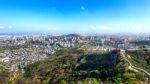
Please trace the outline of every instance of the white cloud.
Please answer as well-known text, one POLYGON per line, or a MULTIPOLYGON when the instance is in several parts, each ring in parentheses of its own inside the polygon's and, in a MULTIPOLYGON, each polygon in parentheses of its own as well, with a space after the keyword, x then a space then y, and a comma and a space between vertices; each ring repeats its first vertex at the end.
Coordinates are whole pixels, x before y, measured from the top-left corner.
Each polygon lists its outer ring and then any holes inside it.
POLYGON ((8 26, 9 29, 12 29, 14 27, 12 26, 8 26))
POLYGON ((81 10, 85 11, 86 9, 82 4, 81 9, 81 10))
POLYGON ((150 33, 150 25, 149 24, 145 25, 147 24, 129 24, 125 23, 127 24, 105 24, 107 25, 103 24, 105 25, 101 24, 93 24, 92 26, 92 24, 86 27, 88 27, 88 32, 101 33, 118 33, 122 32, 135 33, 150 33))
POLYGON ((57 27, 49 27, 48 30, 52 31, 56 31, 60 29, 57 27))
POLYGON ((110 27, 102 25, 101 26, 100 24, 99 29, 109 29, 110 27))
POLYGON ((91 26, 90 28, 90 32, 99 33, 111 33, 115 32, 115 29, 108 25, 94 25, 96 26, 91 26))
POLYGON ((91 29, 94 30, 100 30, 109 29, 110 27, 102 25, 98 26, 91 26, 91 29))
POLYGON ((91 26, 92 31, 93 30, 94 30, 98 29, 94 26, 91 26))
POLYGON ((0 29, 4 29, 5 27, 4 26, 0 26, 0 29))

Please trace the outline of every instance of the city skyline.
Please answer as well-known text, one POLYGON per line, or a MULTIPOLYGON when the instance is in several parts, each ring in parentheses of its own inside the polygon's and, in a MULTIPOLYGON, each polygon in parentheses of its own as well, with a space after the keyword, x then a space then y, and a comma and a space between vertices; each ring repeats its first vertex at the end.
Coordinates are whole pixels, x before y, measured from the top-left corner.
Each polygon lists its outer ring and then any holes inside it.
POLYGON ((150 24, 149 26, 150 18, 150 9, 149 11, 150 5, 150 1, 148 0, 1 0, 0 3, 0 33, 48 33, 52 34, 63 33, 95 33, 117 33, 121 32, 138 33, 150 33, 150 24))

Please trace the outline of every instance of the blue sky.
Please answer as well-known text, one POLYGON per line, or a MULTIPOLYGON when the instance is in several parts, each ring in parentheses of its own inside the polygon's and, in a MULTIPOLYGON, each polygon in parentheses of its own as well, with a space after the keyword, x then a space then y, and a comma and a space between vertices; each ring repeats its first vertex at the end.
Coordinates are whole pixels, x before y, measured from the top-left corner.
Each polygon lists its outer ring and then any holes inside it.
POLYGON ((136 33, 150 33, 150 0, 0 0, 0 33, 51 33, 49 34, 59 33, 109 33, 127 32, 136 33))

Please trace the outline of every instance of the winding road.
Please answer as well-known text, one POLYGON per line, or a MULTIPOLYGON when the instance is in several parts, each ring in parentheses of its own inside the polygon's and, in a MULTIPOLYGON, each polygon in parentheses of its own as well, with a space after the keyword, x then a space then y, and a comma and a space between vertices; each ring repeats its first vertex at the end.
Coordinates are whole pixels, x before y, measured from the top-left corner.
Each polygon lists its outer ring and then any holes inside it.
POLYGON ((129 68, 130 67, 138 71, 144 72, 148 77, 148 84, 150 84, 150 73, 145 70, 144 69, 133 66, 131 62, 127 59, 125 54, 125 50, 120 50, 120 53, 123 57, 129 64, 129 68))

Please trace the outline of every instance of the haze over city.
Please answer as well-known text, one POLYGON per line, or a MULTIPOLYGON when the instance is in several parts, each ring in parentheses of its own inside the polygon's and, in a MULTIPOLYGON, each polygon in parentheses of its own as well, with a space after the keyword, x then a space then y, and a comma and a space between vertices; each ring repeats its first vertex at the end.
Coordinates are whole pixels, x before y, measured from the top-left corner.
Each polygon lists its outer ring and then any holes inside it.
POLYGON ((150 33, 150 23, 149 25, 150 19, 150 1, 148 0, 0 0, 0 33, 15 33, 13 34, 20 33, 45 33, 49 34, 72 33, 81 33, 79 34, 86 33, 117 33, 121 32, 138 33, 150 33))

